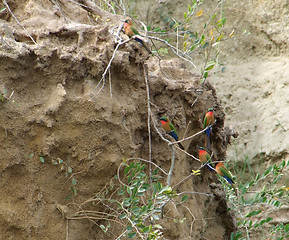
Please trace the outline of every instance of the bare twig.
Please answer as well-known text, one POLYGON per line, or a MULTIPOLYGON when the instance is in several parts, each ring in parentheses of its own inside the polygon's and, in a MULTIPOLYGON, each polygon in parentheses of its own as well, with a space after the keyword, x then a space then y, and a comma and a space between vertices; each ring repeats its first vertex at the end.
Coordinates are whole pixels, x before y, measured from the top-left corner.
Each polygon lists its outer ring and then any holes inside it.
POLYGON ((69 240, 69 221, 70 220, 66 219, 66 240, 69 240))
POLYGON ((13 48, 6 42, 8 41, 5 41, 3 37, 0 36, 0 38, 9 48, 13 48))
MULTIPOLYGON (((141 158, 128 158, 130 159, 126 159, 126 163, 128 161, 135 160, 144 161, 142 162, 150 163, 149 161, 141 158)), ((160 170, 166 175, 168 175, 168 173, 156 164, 153 162, 151 162, 152 166, 153 165, 160 170)))
POLYGON ((20 23, 15 15, 14 15, 6 1, 7 0, 2 0, 3 3, 6 7, 17 23, 24 31, 29 37, 35 45, 38 45, 31 35, 30 35, 24 26, 20 23))
POLYGON ((105 85, 105 77, 107 73, 111 66, 112 62, 115 57, 117 51, 120 46, 132 40, 132 38, 129 39, 123 42, 119 43, 118 44, 115 49, 111 58, 103 74, 102 73, 102 77, 101 79, 97 85, 90 93, 91 94, 98 88, 101 83, 102 83, 102 85, 98 92, 92 97, 88 100, 90 101, 102 91, 105 85))
MULTIPOLYGON (((147 160, 139 158, 129 158, 131 159, 126 159, 126 162, 134 160, 142 161, 153 165, 160 170, 166 175, 168 176, 169 174, 164 170, 156 164, 154 162, 147 160)), ((117 172, 118 180, 122 185, 127 186, 129 185, 127 185, 121 181, 120 176, 120 168, 125 165, 122 163, 121 163, 118 168, 117 172)))
POLYGON ((171 165, 167 179, 167 186, 170 186, 171 182, 171 179, 173 172, 175 164, 175 151, 173 146, 171 146, 172 155, 171 164, 171 165))
POLYGON ((114 14, 116 14, 115 9, 113 7, 108 1, 104 0, 103 0, 112 10, 114 14))
POLYGON ((112 99, 112 89, 111 76, 111 71, 109 70, 108 74, 109 72, 109 81, 110 95, 112 99))
POLYGON ((179 185, 183 182, 185 181, 192 176, 196 174, 192 173, 186 177, 182 180, 173 186, 172 189, 173 189, 179 185))
POLYGON ((186 127, 185 131, 183 135, 183 139, 184 139, 186 134, 187 134, 189 127, 191 123, 191 121, 189 121, 186 127))
POLYGON ((124 24, 122 24, 124 23, 120 24, 116 33, 117 34, 113 34, 116 36, 115 41, 117 43, 121 43, 122 40, 120 36, 120 32, 122 31, 123 27, 124 24))
POLYGON ((177 144, 190 139, 196 137, 198 135, 199 135, 207 130, 208 128, 213 126, 213 124, 208 126, 207 127, 200 131, 195 134, 181 140, 171 143, 172 144, 177 144))
POLYGON ((120 0, 121 7, 123 11, 123 14, 125 17, 126 13, 126 8, 123 2, 123 0, 120 0))
POLYGON ((191 61, 192 59, 190 56, 182 52, 182 54, 179 54, 175 51, 178 51, 178 49, 170 44, 166 41, 162 39, 156 37, 150 36, 147 37, 150 39, 151 39, 159 41, 164 43, 171 48, 174 53, 179 57, 184 60, 189 62, 190 63, 196 68, 196 65, 191 61), (183 57, 185 56, 188 58, 183 57))
POLYGON ((148 111, 147 118, 148 131, 149 143, 149 165, 150 179, 152 184, 152 163, 151 165, 152 157, 152 153, 151 138, 151 134, 150 123, 151 115, 150 98, 150 92, 148 78, 148 73, 145 64, 143 64, 144 76, 146 88, 147 100, 147 113, 148 111))
POLYGON ((209 196, 213 197, 215 195, 212 194, 199 192, 189 191, 186 191, 176 194, 178 196, 185 194, 196 194, 209 196))

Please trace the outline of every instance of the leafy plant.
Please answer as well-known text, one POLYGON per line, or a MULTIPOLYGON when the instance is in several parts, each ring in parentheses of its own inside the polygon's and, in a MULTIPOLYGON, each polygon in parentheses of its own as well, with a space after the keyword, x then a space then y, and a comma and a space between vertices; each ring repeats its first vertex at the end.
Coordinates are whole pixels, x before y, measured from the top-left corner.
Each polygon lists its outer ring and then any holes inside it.
POLYGON ((161 217, 162 213, 162 209, 164 206, 174 195, 171 187, 164 186, 159 181, 158 170, 154 171, 152 177, 152 184, 150 181, 144 170, 145 170, 145 165, 139 162, 127 164, 124 160, 123 163, 125 176, 121 181, 122 185, 117 192, 120 197, 118 201, 118 205, 119 219, 126 221, 126 229, 123 233, 123 235, 127 235, 130 239, 138 236, 149 240, 152 239, 159 239, 162 234, 162 226, 156 223, 161 217))
MULTIPOLYGON (((239 186, 239 196, 237 197, 233 195, 229 190, 227 196, 227 197, 231 205, 231 210, 236 211, 238 222, 238 231, 231 234, 231 240, 244 239, 250 239, 250 236, 254 231, 263 230, 265 225, 267 229, 266 239, 285 239, 289 237, 289 224, 278 224, 271 227, 266 226, 266 224, 273 222, 275 218, 262 216, 265 214, 264 206, 277 209, 286 204, 288 204, 289 200, 288 186, 280 186, 279 182, 282 178, 283 172, 289 165, 289 161, 282 161, 282 163, 270 166, 261 174, 254 174, 254 178, 239 186)), ((227 185, 223 186, 227 188, 227 185)))

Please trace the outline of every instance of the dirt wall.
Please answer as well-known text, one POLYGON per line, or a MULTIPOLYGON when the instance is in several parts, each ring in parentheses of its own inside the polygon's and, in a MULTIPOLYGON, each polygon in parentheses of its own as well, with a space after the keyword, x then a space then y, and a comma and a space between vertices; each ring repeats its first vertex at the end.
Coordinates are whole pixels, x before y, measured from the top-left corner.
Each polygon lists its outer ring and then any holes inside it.
MULTIPOLYGON (((102 77, 116 46, 112 32, 121 23, 118 18, 104 12, 92 4, 89 9, 69 1, 6 1, 22 26, 6 11, 1 13, 0 89, 4 98, 1 104, 0 132, 1 140, 0 158, 1 186, 0 213, 0 225, 1 239, 115 239, 116 232, 112 229, 105 234, 99 227, 100 220, 93 223, 87 219, 68 220, 68 216, 79 209, 79 204, 103 189, 114 177, 123 158, 135 157, 148 158, 148 130, 147 121, 148 115, 145 78, 147 72, 150 94, 152 118, 156 122, 158 116, 165 115, 171 118, 181 137, 190 121, 187 136, 202 130, 202 120, 207 107, 214 107, 216 120, 211 139, 215 156, 224 160, 228 138, 223 130, 225 115, 216 96, 215 89, 208 83, 201 87, 199 76, 186 70, 179 60, 162 61, 160 66, 158 60, 151 56, 136 42, 130 41, 116 52, 109 71, 104 81, 102 77), (203 90, 197 102, 192 106, 198 95, 196 89, 203 90)), ((186 206, 189 211, 178 205, 174 214, 162 220, 166 239, 226 239, 234 229, 234 220, 228 212, 223 193, 215 177, 203 169, 201 176, 195 176, 185 181, 175 190, 205 193, 210 195, 190 195, 186 206), (172 220, 185 218, 186 222, 177 224, 172 220)), ((167 143, 162 140, 151 125, 152 160, 164 169, 169 170, 171 154, 167 143)), ((199 162, 177 150, 176 155, 177 161, 173 175, 172 184, 179 182, 200 166, 199 162)), ((197 146, 204 142, 205 134, 184 142, 186 150, 197 157, 197 146)), ((95 210, 100 206, 91 207, 95 210)))

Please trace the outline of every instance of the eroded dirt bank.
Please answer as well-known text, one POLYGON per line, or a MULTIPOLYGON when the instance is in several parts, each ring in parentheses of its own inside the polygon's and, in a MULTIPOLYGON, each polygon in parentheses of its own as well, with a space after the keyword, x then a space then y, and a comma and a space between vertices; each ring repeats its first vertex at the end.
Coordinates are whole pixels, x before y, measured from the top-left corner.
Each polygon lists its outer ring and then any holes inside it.
MULTIPOLYGON (((198 76, 186 70, 181 63, 176 60, 162 62, 162 71, 159 67, 158 60, 148 56, 138 43, 130 42, 118 50, 104 81, 98 84, 116 46, 111 30, 121 22, 114 17, 106 15, 97 8, 89 9, 94 15, 101 16, 97 20, 84 8, 69 1, 60 1, 56 4, 51 1, 7 1, 16 16, 37 43, 35 45, 23 30, 8 13, 1 15, 1 50, 0 57, 1 73, 0 90, 7 98, 14 91, 12 97, 1 102, 0 134, 1 138, 0 160, 1 184, 0 215, 1 239, 82 239, 114 239, 119 232, 113 228, 106 234, 96 225, 86 219, 69 221, 65 218, 76 211, 81 203, 102 189, 115 175, 122 158, 137 157, 148 159, 147 92, 145 77, 147 71, 150 93, 152 120, 157 121, 156 116, 167 115, 172 119, 181 137, 190 121, 186 137, 202 130, 202 118, 208 107, 215 107, 216 124, 212 134, 213 152, 218 159, 224 159, 228 140, 223 130, 224 124, 224 113, 217 99, 215 89, 208 82, 201 88, 202 92, 197 102, 191 106, 197 97, 196 89, 200 89, 198 76), (76 181, 77 197, 70 193, 72 176, 76 181), (61 158, 65 163, 55 165, 61 158), (164 70, 170 78, 163 75, 164 70)), ((234 229, 234 221, 228 213, 224 197, 214 176, 203 170, 201 176, 194 176, 180 185, 176 191, 188 191, 214 194, 213 196, 199 195, 190 195, 185 208, 178 206, 171 217, 163 220, 165 238, 173 239, 226 239, 234 229), (187 221, 175 223, 174 219, 185 219, 187 221)), ((151 125, 152 133, 152 160, 167 171, 170 166, 171 152, 151 125)), ((201 164, 177 150, 177 160, 172 182, 176 183, 188 176, 192 169, 197 169, 201 164)), ((204 142, 204 134, 183 143, 185 147, 192 155, 197 156, 197 146, 204 142)))

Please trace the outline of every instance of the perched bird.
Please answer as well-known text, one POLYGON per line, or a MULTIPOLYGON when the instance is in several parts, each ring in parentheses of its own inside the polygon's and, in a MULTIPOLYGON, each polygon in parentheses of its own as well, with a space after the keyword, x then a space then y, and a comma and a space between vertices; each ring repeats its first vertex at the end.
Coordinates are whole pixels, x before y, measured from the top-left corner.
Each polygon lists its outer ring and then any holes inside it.
POLYGON ((140 35, 138 31, 133 27, 133 23, 131 19, 128 19, 124 21, 124 30, 126 35, 130 38, 134 36, 136 36, 135 39, 136 41, 140 42, 143 46, 148 52, 149 53, 151 54, 152 53, 150 49, 146 46, 141 38, 137 37, 137 35, 140 35))
POLYGON ((237 190, 235 187, 232 175, 231 174, 227 168, 225 166, 223 162, 219 162, 216 166, 216 170, 217 174, 225 178, 230 184, 233 188, 235 192, 236 196, 238 195, 237 190))
POLYGON ((203 147, 199 147, 199 159, 203 165, 204 164, 207 165, 207 166, 210 171, 214 171, 214 168, 212 163, 208 163, 211 162, 211 156, 207 153, 203 147))
MULTIPOLYGON (((164 116, 160 118, 161 122, 161 124, 166 133, 170 135, 172 137, 177 141, 178 141, 178 136, 176 130, 174 126, 169 120, 167 117, 164 116)), ((184 150, 184 148, 181 143, 178 143, 179 147, 183 150, 184 150)))
MULTIPOLYGON (((206 128, 208 126, 212 125, 214 123, 214 119, 213 108, 209 108, 206 113, 204 119, 203 123, 203 127, 206 128)), ((210 139, 209 139, 211 131, 212 131, 212 127, 209 127, 205 132, 207 136, 205 140, 205 147, 208 149, 210 149, 210 139)))

